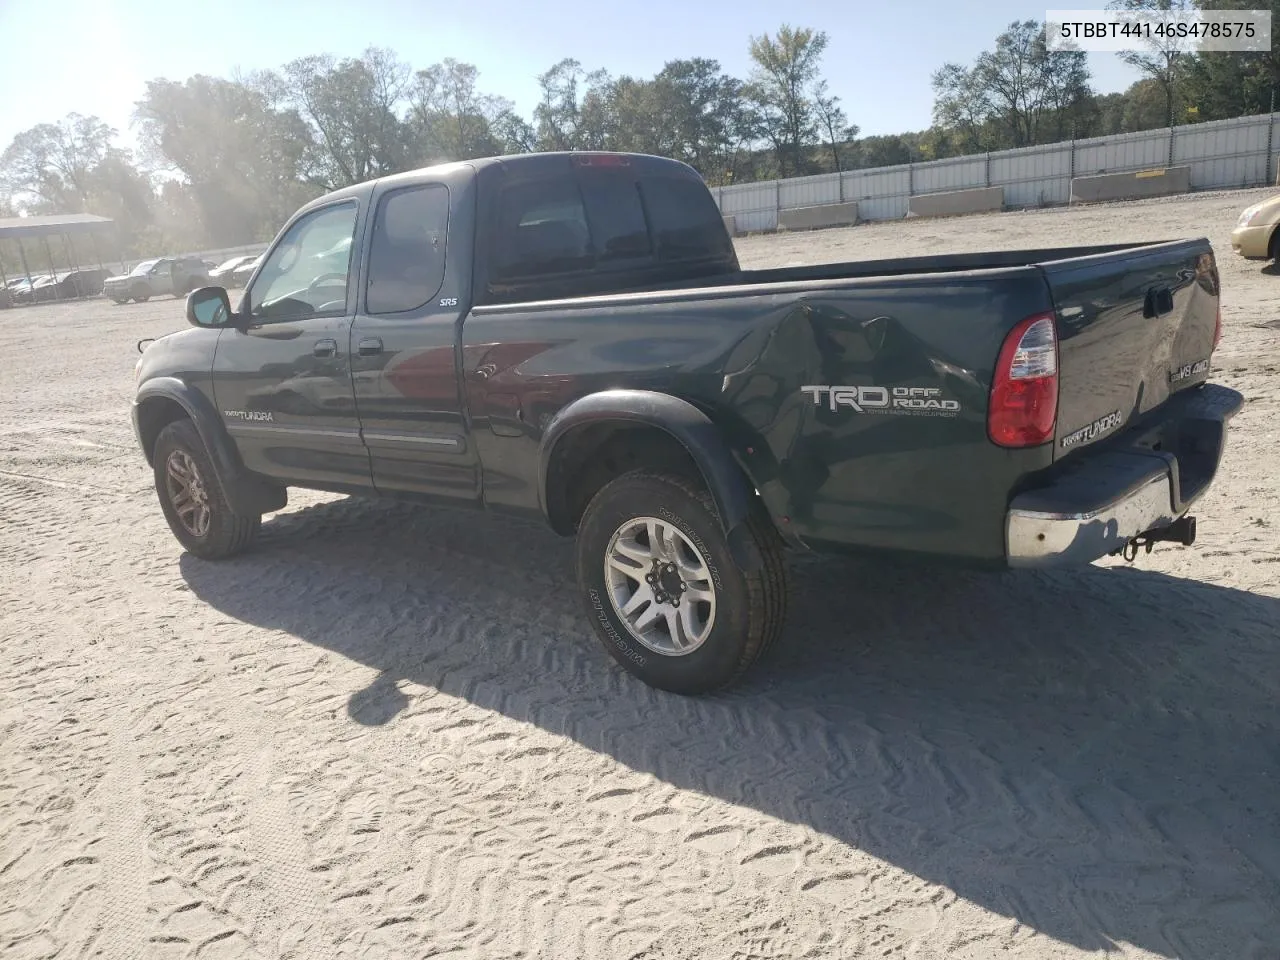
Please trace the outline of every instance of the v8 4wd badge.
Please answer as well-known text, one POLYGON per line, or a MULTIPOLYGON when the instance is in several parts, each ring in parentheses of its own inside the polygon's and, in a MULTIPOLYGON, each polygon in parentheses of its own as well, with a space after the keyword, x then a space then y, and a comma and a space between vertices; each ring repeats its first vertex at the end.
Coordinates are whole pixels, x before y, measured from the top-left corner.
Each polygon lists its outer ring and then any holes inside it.
POLYGON ((1194 376, 1205 373, 1209 370, 1210 362, 1208 359, 1202 359, 1193 363, 1188 363, 1170 371, 1169 377, 1171 383, 1176 383, 1194 376))

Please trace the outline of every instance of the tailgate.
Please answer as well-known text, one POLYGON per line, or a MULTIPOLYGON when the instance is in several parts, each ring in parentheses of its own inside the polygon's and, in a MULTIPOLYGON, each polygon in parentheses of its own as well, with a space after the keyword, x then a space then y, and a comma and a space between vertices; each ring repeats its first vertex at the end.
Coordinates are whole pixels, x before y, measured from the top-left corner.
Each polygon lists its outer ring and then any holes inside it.
POLYGON ((1205 239, 1142 246, 1130 250, 1041 263, 1055 304, 1059 341, 1059 392, 1055 460, 1117 433, 1133 419, 1163 404, 1172 394, 1195 386, 1207 380, 1217 324, 1218 277, 1211 246, 1205 239))

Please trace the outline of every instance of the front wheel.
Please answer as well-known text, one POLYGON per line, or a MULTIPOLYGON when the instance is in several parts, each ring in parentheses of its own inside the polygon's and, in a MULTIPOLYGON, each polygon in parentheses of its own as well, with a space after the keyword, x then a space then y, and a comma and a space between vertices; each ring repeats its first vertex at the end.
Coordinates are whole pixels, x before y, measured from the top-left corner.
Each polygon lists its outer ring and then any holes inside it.
POLYGON ((786 608, 786 579, 780 540, 765 518, 754 515, 748 522, 749 547, 761 561, 752 572, 742 568, 733 558, 709 493, 700 485, 680 476, 637 470, 620 476, 603 487, 586 508, 577 537, 577 574, 593 627, 608 652, 629 671, 653 687, 683 694, 700 694, 724 688, 738 680, 780 633, 786 608))
POLYGON ((156 488, 166 520, 175 536, 187 551, 202 559, 215 560, 231 557, 245 550, 258 535, 261 516, 237 513, 230 504, 202 440, 193 423, 188 420, 178 420, 166 426, 157 439, 152 458, 156 488))

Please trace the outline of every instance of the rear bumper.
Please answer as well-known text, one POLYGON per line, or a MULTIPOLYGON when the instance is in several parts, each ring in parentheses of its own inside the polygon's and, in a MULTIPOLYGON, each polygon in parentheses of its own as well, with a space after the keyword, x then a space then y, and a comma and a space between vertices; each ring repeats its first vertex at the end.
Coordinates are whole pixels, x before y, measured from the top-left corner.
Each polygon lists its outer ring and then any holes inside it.
POLYGON ((1161 410, 1159 419, 1126 436, 1124 444, 1082 456, 1048 485, 1021 493, 1012 500, 1006 516, 1006 553, 1009 567, 1036 568, 1086 564, 1114 552, 1135 536, 1169 525, 1184 514, 1207 490, 1217 472, 1225 441, 1227 421, 1242 407, 1243 397, 1236 391, 1213 383, 1175 395, 1161 410))

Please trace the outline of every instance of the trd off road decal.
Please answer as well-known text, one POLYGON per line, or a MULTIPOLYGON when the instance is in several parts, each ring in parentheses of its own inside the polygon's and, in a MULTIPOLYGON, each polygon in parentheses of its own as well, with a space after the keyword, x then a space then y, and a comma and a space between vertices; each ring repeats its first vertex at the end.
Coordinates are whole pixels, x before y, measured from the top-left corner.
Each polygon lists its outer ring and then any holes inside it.
POLYGON ((272 411, 249 411, 223 410, 224 417, 246 421, 260 421, 271 422, 274 420, 272 411))
POLYGON ((1118 409, 1063 437, 1060 444, 1064 449, 1069 448, 1083 442, 1091 441, 1120 425, 1124 418, 1118 409))
POLYGON ((842 407, 849 407, 854 413, 952 417, 957 416, 961 408, 958 401, 943 398, 941 389, 928 387, 906 387, 807 385, 800 389, 811 397, 816 407, 826 403, 833 412, 842 407))

